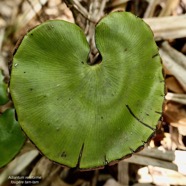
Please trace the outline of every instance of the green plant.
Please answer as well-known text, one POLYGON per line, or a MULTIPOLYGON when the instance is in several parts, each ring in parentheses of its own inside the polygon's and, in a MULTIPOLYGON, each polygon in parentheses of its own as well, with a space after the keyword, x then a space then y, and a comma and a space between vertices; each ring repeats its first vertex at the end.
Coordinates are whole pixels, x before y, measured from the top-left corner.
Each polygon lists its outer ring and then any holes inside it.
POLYGON ((25 141, 25 137, 18 123, 15 119, 15 113, 14 109, 10 108, 5 109, 5 111, 2 109, 1 111, 1 106, 5 104, 9 101, 7 90, 7 86, 5 82, 3 81, 4 79, 4 77, 1 72, 0 75, 0 167, 4 166, 5 165, 11 161, 18 152, 19 152, 25 141))
POLYGON ((4 77, 1 70, 0 71, 0 105, 4 105, 5 104, 9 101, 7 93, 7 86, 5 82, 4 81, 4 77))
POLYGON ((13 61, 10 84, 10 89, 12 97, 17 113, 19 122, 24 131, 42 153, 50 159, 58 163, 71 167, 77 167, 81 169, 85 169, 101 167, 126 157, 139 149, 146 143, 155 131, 157 123, 161 116, 164 97, 164 81, 161 63, 157 47, 150 29, 142 20, 127 12, 114 12, 105 17, 97 24, 95 32, 95 41, 101 57, 93 64, 88 62, 88 58, 90 50, 89 46, 83 33, 79 27, 74 24, 63 21, 48 21, 38 26, 27 33, 23 39, 14 56, 13 61))

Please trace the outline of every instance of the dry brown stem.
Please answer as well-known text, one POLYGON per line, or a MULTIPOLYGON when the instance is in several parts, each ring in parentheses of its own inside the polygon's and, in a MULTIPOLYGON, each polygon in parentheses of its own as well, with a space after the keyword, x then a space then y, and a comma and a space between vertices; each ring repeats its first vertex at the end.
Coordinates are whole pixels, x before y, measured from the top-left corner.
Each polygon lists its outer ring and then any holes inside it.
POLYGON ((159 52, 160 52, 161 57, 163 61, 164 66, 175 76, 182 86, 185 91, 186 89, 186 57, 181 53, 177 51, 170 46, 169 46, 167 42, 164 42, 161 47, 159 52))
POLYGON ((151 28, 154 34, 156 40, 171 39, 186 37, 186 14, 184 14, 180 16, 173 16, 157 18, 147 18, 143 20, 151 27, 151 28))

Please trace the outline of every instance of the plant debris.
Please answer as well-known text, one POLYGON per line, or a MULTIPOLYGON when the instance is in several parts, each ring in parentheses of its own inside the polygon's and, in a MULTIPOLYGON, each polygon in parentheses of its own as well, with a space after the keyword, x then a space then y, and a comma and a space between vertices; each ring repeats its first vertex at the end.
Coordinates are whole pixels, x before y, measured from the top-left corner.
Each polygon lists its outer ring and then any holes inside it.
MULTIPOLYGON (((137 1, 129 0, 89 0, 67 0, 63 1, 59 0, 0 0, 0 68, 5 76, 5 80, 8 82, 9 76, 8 65, 11 60, 15 45, 18 39, 23 35, 31 28, 49 19, 61 19, 78 24, 84 31, 91 48, 90 58, 93 58, 97 53, 94 42, 94 30, 96 22, 106 14, 112 11, 129 11, 139 17, 144 18, 144 21, 148 23, 154 33, 155 39, 157 42, 162 60, 165 75, 165 79, 167 92, 162 124, 157 131, 155 136, 144 150, 135 154, 130 158, 121 161, 117 164, 110 166, 106 166, 104 169, 81 172, 75 169, 69 169, 53 163, 41 155, 28 139, 20 153, 6 166, 0 170, 0 185, 5 186, 13 185, 12 181, 14 177, 9 176, 17 176, 17 186, 26 185, 49 186, 94 186, 98 185, 111 186, 118 186, 135 185, 133 186, 158 185, 166 186, 173 185, 186 185, 186 93, 186 14, 186 0, 141 0, 137 1), (30 182, 26 184, 25 180, 30 182)), ((3 109, 1 105, 0 111, 3 109)))

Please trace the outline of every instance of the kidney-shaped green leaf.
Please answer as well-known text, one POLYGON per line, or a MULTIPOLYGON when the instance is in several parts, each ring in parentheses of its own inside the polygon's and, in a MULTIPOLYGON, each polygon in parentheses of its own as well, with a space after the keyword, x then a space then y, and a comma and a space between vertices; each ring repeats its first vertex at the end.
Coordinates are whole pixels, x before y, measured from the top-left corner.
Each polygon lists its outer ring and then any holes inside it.
POLYGON ((96 45, 102 57, 102 62, 94 65, 88 65, 89 46, 83 33, 79 27, 74 24, 58 20, 52 21, 48 21, 38 26, 26 34, 14 57, 10 85, 11 94, 18 114, 18 120, 23 129, 29 137, 41 151, 45 155, 50 159, 61 164, 71 167, 78 167, 82 169, 100 167, 130 154, 147 141, 156 128, 157 123, 160 118, 162 110, 162 105, 164 98, 164 81, 159 54, 150 29, 143 21, 130 13, 122 12, 116 12, 105 17, 97 24, 95 33, 96 45))
POLYGON ((4 166, 5 165, 11 161, 14 157, 20 150, 25 141, 25 137, 18 123, 15 119, 15 110, 13 109, 8 109, 1 115, 0 116, 0 167, 4 166))
POLYGON ((4 82, 3 79, 4 81, 4 77, 1 70, 0 71, 0 105, 2 105, 8 102, 9 98, 8 100, 7 90, 7 86, 4 82))

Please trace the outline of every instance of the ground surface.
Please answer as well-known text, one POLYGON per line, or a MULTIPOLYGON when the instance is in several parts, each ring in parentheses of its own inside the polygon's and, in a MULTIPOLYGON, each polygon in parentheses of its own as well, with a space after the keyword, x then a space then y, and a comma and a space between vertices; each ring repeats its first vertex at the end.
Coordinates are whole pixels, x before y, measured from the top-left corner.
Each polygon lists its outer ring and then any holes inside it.
MULTIPOLYGON (((4 168, 0 169, 0 185, 7 186, 12 185, 11 180, 18 181, 27 176, 39 177, 30 185, 46 186, 94 186, 98 185, 111 186, 134 185, 160 185, 164 186, 175 185, 186 185, 186 148, 186 51, 186 0, 141 0, 137 1, 123 0, 105 0, 101 1, 97 0, 77 0, 71 1, 49 0, 0 0, 0 67, 4 72, 7 83, 9 78, 8 64, 11 60, 13 51, 17 40, 32 27, 48 19, 61 19, 77 23, 85 32, 94 54, 93 30, 95 25, 92 23, 97 21, 107 13, 118 10, 123 11, 129 11, 142 18, 149 24, 154 33, 155 39, 159 47, 165 73, 166 86, 167 92, 162 124, 155 137, 143 151, 135 155, 131 159, 124 160, 115 165, 107 167, 101 170, 96 170, 84 172, 80 172, 74 169, 64 168, 53 163, 39 153, 29 140, 26 143, 20 154, 4 168), (65 1, 70 8, 66 6, 65 1)), ((1 107, 0 111, 5 109, 1 107)), ((29 185, 25 183, 21 185, 29 185)), ((17 181, 17 185, 20 185, 17 181)))

